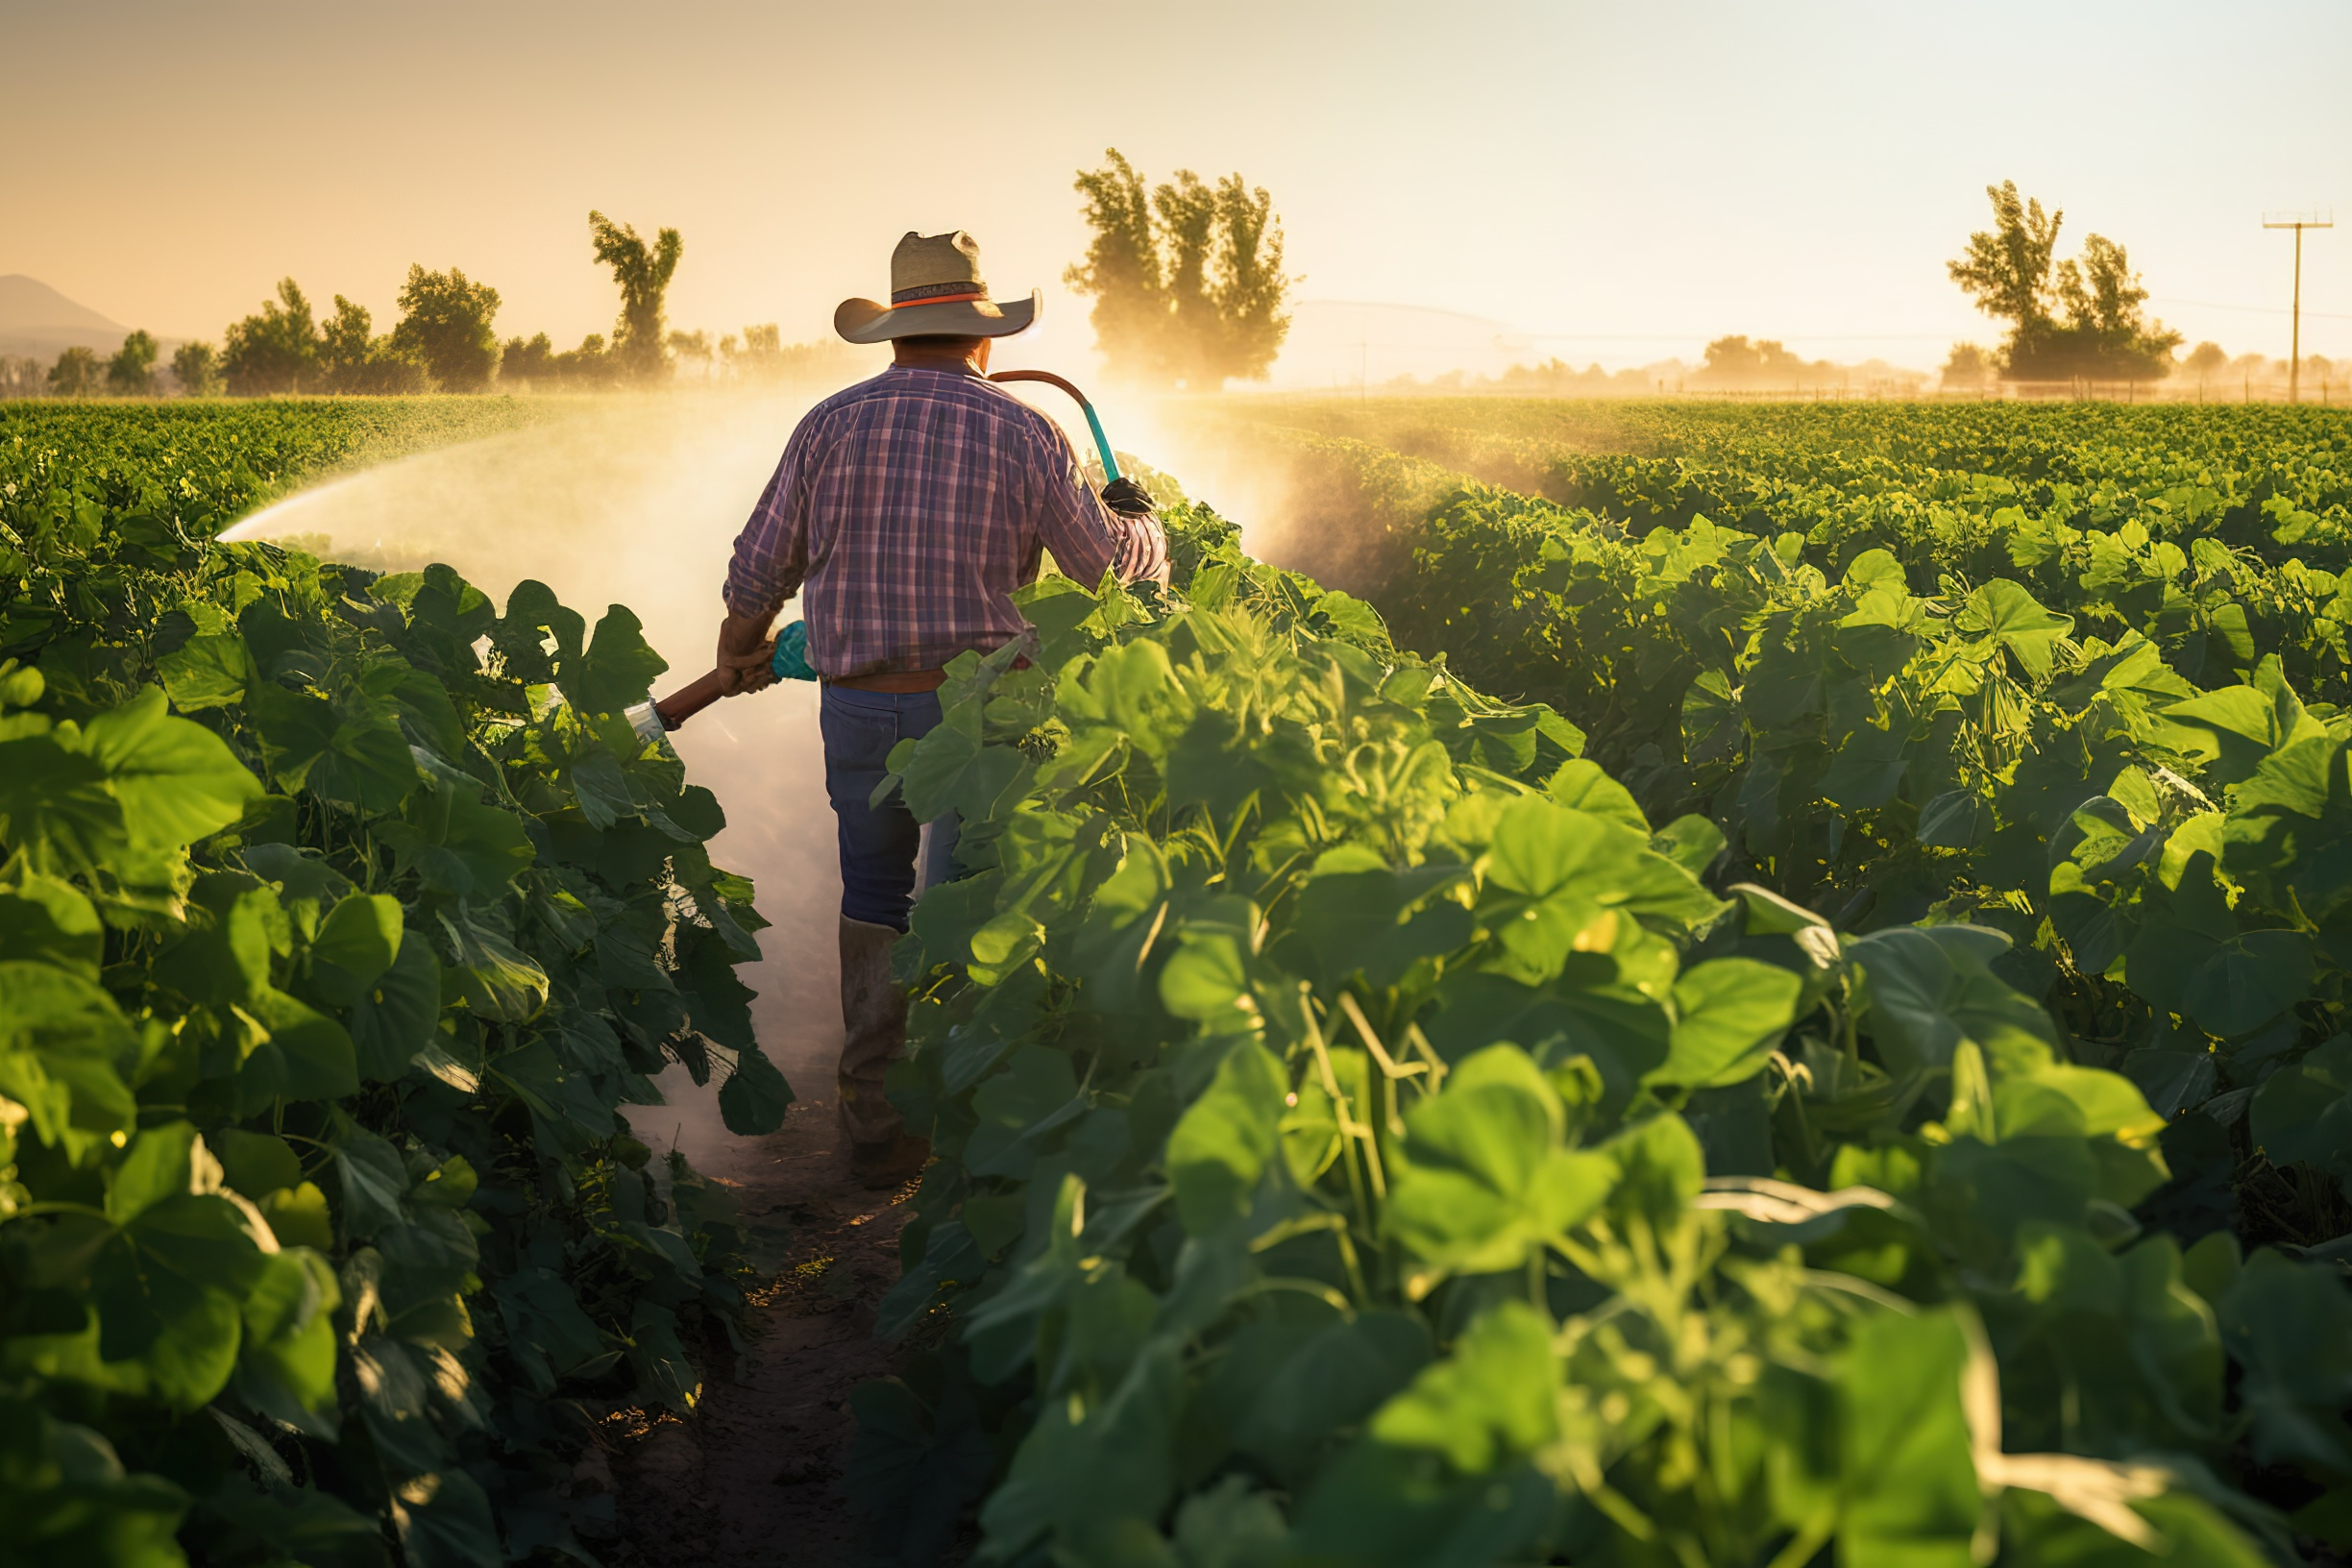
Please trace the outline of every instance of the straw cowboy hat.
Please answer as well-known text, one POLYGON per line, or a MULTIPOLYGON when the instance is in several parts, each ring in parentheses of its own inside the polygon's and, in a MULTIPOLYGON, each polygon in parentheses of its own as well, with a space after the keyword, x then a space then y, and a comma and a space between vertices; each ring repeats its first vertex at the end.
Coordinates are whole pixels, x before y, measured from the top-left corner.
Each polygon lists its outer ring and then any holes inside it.
POLYGON ((909 231, 896 245, 892 261, 892 291, 889 305, 863 298, 847 299, 837 307, 834 322, 838 333, 851 343, 870 344, 918 335, 998 337, 1019 332, 1034 323, 1041 303, 1041 291, 1033 290, 1027 301, 992 302, 980 272, 977 244, 968 233, 958 232, 926 237, 909 231))

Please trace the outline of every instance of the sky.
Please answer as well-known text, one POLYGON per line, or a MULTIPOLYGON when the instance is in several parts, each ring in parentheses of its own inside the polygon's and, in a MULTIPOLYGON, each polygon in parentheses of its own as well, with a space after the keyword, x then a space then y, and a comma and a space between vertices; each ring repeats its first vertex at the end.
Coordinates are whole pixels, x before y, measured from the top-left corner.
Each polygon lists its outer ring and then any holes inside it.
POLYGON ((1955 338, 1996 339, 1943 269, 1990 216, 1983 187, 2007 178, 2067 214, 2062 255, 2094 231, 2126 245, 2164 321, 2234 353, 2287 354, 2292 237, 2260 227, 2266 209, 2335 208, 2348 227, 2306 236, 2304 351, 2352 358, 2352 5, 2340 0, 2168 1, 1660 0, 1638 4, 1248 0, 844 4, 465 0, 298 5, 260 0, 0 0, 0 60, 11 62, 0 183, 0 273, 28 273, 127 326, 210 339, 290 273, 318 303, 348 294, 388 329, 407 266, 458 267, 501 290, 501 334, 545 331, 562 347, 613 325, 615 291, 589 253, 587 210, 685 236, 670 320, 717 333, 773 320, 789 341, 823 335, 840 298, 886 293, 889 249, 903 231, 970 230, 999 296, 1044 287, 1047 308, 1024 358, 1082 365, 1092 338, 1060 275, 1086 241, 1071 177, 1115 145, 1148 174, 1238 172, 1273 192, 1300 300, 1418 306, 1506 324, 1537 354, 1618 366, 1698 353, 1720 333, 1779 338, 1808 356, 1935 366, 1955 338))

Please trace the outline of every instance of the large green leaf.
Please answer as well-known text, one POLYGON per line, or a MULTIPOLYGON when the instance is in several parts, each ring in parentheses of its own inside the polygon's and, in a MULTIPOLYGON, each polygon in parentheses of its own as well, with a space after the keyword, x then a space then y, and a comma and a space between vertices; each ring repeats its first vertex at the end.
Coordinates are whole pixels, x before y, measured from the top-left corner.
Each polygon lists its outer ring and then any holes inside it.
POLYGON ((1469 943, 1474 919, 1468 908, 1443 895, 1443 890, 1462 877, 1464 868, 1438 866, 1397 871, 1383 866, 1359 870, 1343 865, 1320 870, 1300 890, 1295 925, 1315 961, 1322 983, 1336 986, 1360 971, 1375 987, 1392 986, 1416 960, 1450 952, 1469 943))
POLYGON ((2046 1012, 1992 972, 1989 965, 2010 947, 2006 937, 1986 928, 1962 925, 1891 928, 1852 940, 1847 948, 1868 981, 1869 1024, 1890 1069, 1899 1075, 1946 1068, 1961 1041, 1973 1041, 1992 1052, 2054 1045, 2056 1034, 2046 1012))
POLYGON ((2049 677, 2059 640, 2072 632, 2074 618, 2046 610, 2022 586, 2007 578, 1995 578, 1972 592, 1952 623, 1958 631, 1975 635, 2014 655, 2028 674, 2038 681, 2049 677))
POLYGON ((561 1378, 591 1375, 610 1363, 618 1353, 607 1346, 595 1322, 583 1311, 574 1288, 550 1268, 527 1267, 499 1280, 493 1289, 508 1330, 510 1345, 527 1382, 542 1395, 553 1393, 561 1378))
POLYGON ((239 1396, 260 1412, 328 1438, 335 1434, 339 1410, 335 1384, 337 1342, 332 1316, 341 1297, 334 1275, 324 1257, 304 1247, 273 1253, 242 1307, 245 1334, 234 1384, 239 1396))
POLYGON ((1948 1311, 1919 1314, 1875 1313, 1862 1325, 1847 1356, 1840 1380, 1844 1423, 1841 1455, 1848 1489, 1837 1527, 1840 1564, 1899 1563, 1908 1568, 1971 1568, 1978 1559, 1971 1548, 1979 1524, 1981 1500, 1962 1396, 1962 1374, 1970 1354, 1962 1328, 1948 1311))
POLYGON ((572 705, 587 713, 615 713, 647 698, 652 682, 670 667, 644 640, 641 623, 629 609, 615 603, 599 622, 586 650, 577 658, 564 660, 555 674, 572 705))
POLYGON ((194 635, 181 648, 157 659, 158 672, 173 706, 184 714, 240 702, 255 674, 243 636, 232 632, 194 635))
POLYGON ((1646 837, 1615 821, 1529 796, 1510 803, 1496 822, 1487 861, 1488 894, 1479 913, 1492 924, 1507 957, 1507 971, 1532 984, 1557 974, 1572 950, 1613 946, 1619 911, 1681 925, 1709 918, 1722 906, 1681 867, 1650 848, 1646 837))
POLYGON ((796 1096, 782 1074, 757 1046, 740 1049, 735 1069, 720 1089, 719 1101, 723 1120, 730 1131, 740 1136, 760 1136, 777 1131, 796 1096))
POLYGON ((371 811, 385 810, 397 806, 416 785, 418 774, 405 739, 392 718, 370 711, 347 716, 332 699, 265 682, 256 685, 248 695, 246 706, 272 777, 289 792, 309 789, 331 800, 371 811))
POLYGON ((249 803, 262 794, 260 783, 218 737, 198 724, 170 716, 162 691, 151 687, 132 700, 92 720, 83 734, 87 754, 105 770, 112 793, 122 805, 127 829, 135 843, 157 847, 176 847, 205 837, 237 821, 249 803))
POLYGON ((408 796, 401 819, 377 825, 376 833, 396 851, 404 868, 415 870, 429 889, 453 895, 486 899, 498 895, 537 854, 522 819, 513 812, 484 801, 479 784, 466 776, 438 774, 408 796))
POLYGON ((416 930, 403 929, 394 964, 371 982, 350 1007, 347 1020, 361 1076, 371 1081, 391 1081, 405 1075, 412 1059, 432 1041, 442 1003, 442 969, 429 941, 416 930))
POLYGON ((23 853, 36 870, 68 872, 114 865, 130 848, 130 834, 122 802, 108 786, 106 770, 98 759, 61 744, 57 736, 45 733, 0 740, 0 839, 23 853))
POLYGON ((1803 983, 1789 969, 1745 958, 1731 957, 1712 960, 1684 973, 1674 988, 1677 1016, 1668 1061, 1649 1074, 1646 1081, 1697 1088, 1717 1087, 1742 1081, 1761 1071, 1790 1025, 1803 983))
POLYGON ((536 1016, 548 999, 550 981, 546 971, 506 937, 462 904, 438 918, 455 963, 443 978, 444 996, 453 992, 476 1014, 502 1022, 525 1022, 536 1016))
POLYGON ((86 895, 64 880, 29 871, 12 888, 0 888, 0 951, 18 961, 53 964, 87 980, 96 981, 105 940, 97 912, 86 895))
POLYGON ((1553 1438, 1558 1431, 1556 1397, 1562 1374, 1548 1321, 1524 1303, 1506 1300, 1475 1322, 1456 1342, 1450 1354, 1424 1369, 1408 1388, 1380 1409, 1368 1427, 1371 1435, 1384 1444, 1438 1453, 1458 1471, 1473 1475, 1490 1472, 1507 1458, 1531 1452, 1553 1438))
POLYGON ((1388 1227, 1426 1266, 1408 1288, 1423 1290, 1447 1272, 1493 1272, 1518 1267, 1529 1253, 1597 1212, 1616 1183, 1617 1165, 1605 1155, 1571 1151, 1561 1145, 1564 1118, 1556 1095, 1531 1059, 1515 1045, 1497 1044, 1466 1058, 1448 1075, 1442 1093, 1410 1112, 1384 1219, 1388 1227))
POLYGON ((1278 1146, 1276 1131, 1289 1085, 1280 1062, 1258 1041, 1244 1039, 1228 1050, 1207 1090, 1186 1112, 1169 1135, 1165 1158, 1186 1230, 1202 1235, 1245 1212, 1278 1146))
POLYGON ((354 894, 339 901, 325 917, 309 948, 310 985, 322 999, 335 1006, 349 1007, 361 1000, 393 965, 404 943, 403 916, 399 902, 388 895, 354 894))
POLYGON ((2242 1369, 2241 1396, 2253 1419, 2252 1451, 2259 1463, 2301 1463, 2337 1477, 2352 1471, 2352 1438, 2347 1437, 2341 1413, 2352 1405, 2352 1302, 2334 1264, 2299 1264, 2266 1247, 2252 1254, 2217 1306, 2224 1342, 2242 1369))
POLYGON ((1010 1555, 1048 1532, 1082 1532, 1122 1517, 1148 1521, 1161 1511, 1175 1482, 1169 1441, 1179 1409, 1180 1372, 1174 1347, 1161 1341, 1147 1348, 1111 1397, 1090 1407, 1068 1399, 1050 1402, 1016 1454, 1005 1482, 984 1504, 980 1517, 993 1555, 1010 1555))
POLYGON ((0 1396, 0 1512, 9 1520, 11 1555, 25 1564, 74 1562, 116 1568, 184 1568, 187 1560, 175 1537, 191 1500, 180 1487, 155 1473, 128 1473, 109 1440, 98 1430, 57 1420, 32 1397, 12 1392, 0 1396))
POLYGON ((250 1113, 282 1101, 331 1100, 357 1093, 360 1085, 355 1042, 343 1025, 283 992, 264 989, 254 993, 243 1005, 260 1028, 233 1080, 240 1105, 250 1113))
POLYGON ((2341 1176, 2352 1175, 2352 1035, 2337 1035, 2295 1063, 2282 1066, 2258 1087, 2250 1108, 2249 1129, 2258 1147, 2275 1166, 2306 1162, 2341 1176))
POLYGON ((524 682, 540 683, 552 679, 557 669, 578 660, 587 625, 581 616, 562 605, 549 587, 537 580, 526 578, 509 593, 504 614, 487 632, 509 675, 524 682))

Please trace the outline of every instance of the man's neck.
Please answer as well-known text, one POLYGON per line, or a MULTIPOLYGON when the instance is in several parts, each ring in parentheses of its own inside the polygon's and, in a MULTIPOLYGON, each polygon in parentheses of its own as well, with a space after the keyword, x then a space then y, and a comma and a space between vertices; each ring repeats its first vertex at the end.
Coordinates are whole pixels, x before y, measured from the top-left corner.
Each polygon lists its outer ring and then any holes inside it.
POLYGON ((968 355, 900 344, 894 346, 894 363, 899 367, 919 369, 958 375, 980 376, 985 374, 985 351, 977 350, 968 355))

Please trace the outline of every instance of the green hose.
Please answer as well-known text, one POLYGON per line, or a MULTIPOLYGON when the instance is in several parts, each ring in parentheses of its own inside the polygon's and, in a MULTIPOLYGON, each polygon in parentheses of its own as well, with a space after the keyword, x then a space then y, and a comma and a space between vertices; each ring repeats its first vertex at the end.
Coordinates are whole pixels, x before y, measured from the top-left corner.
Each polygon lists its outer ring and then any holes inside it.
POLYGON ((1073 383, 1053 373, 1032 370, 1010 370, 990 375, 987 379, 992 382, 1034 381, 1056 385, 1078 403, 1087 420, 1099 453, 1107 483, 1115 482, 1121 476, 1110 442, 1092 404, 1073 383))

